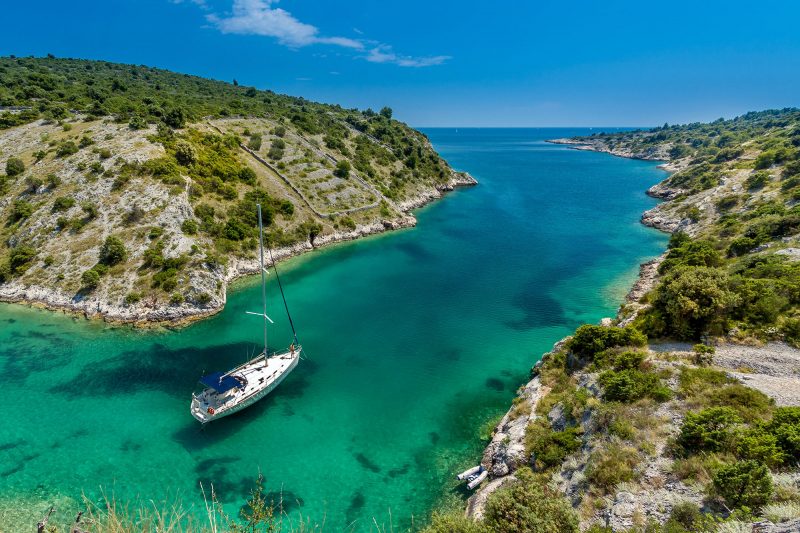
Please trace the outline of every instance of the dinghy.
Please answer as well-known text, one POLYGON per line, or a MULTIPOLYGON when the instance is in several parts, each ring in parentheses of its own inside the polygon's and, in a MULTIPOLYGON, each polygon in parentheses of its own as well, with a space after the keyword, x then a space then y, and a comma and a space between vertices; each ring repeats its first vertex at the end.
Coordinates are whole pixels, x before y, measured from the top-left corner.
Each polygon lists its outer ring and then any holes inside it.
POLYGON ((259 230, 260 256, 262 291, 262 312, 249 314, 263 317, 263 350, 258 356, 227 372, 216 372, 200 378, 200 382, 204 387, 201 393, 192 395, 190 410, 193 417, 203 424, 235 413, 253 404, 274 390, 298 364, 302 350, 299 344, 274 261, 271 260, 293 335, 293 342, 285 352, 269 354, 267 339, 267 322, 274 323, 266 313, 266 269, 264 263, 263 227, 260 203, 257 207, 259 230))
POLYGON ((482 465, 479 465, 468 469, 456 476, 458 480, 465 480, 467 483, 467 488, 471 490, 478 486, 483 481, 488 477, 488 471, 484 469, 482 465))

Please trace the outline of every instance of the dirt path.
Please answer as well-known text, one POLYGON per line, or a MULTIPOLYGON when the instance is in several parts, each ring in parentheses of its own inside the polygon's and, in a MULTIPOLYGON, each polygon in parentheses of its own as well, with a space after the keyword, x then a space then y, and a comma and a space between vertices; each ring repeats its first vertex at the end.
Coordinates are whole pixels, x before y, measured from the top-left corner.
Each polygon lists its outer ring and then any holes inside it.
MULTIPOLYGON (((772 342, 762 346, 750 346, 731 344, 717 346, 714 358, 714 365, 727 370, 730 375, 738 379, 748 386, 754 388, 775 399, 777 406, 800 406, 800 350, 781 342, 772 342)), ((691 345, 682 343, 666 343, 650 345, 652 351, 691 352, 691 345)))

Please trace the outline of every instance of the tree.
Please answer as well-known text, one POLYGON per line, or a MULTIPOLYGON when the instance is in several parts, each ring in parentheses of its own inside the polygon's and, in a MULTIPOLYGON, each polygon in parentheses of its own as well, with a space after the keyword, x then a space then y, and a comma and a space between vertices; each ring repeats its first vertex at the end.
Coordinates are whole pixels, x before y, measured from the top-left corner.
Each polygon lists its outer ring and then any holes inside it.
POLYGON ((25 271, 36 256, 36 251, 33 247, 26 245, 21 245, 11 250, 9 261, 10 270, 14 274, 20 274, 25 271))
POLYGON ((186 113, 183 108, 179 107, 174 107, 165 113, 164 118, 164 123, 168 126, 175 129, 179 129, 184 127, 186 120, 186 113))
POLYGON ((345 160, 339 160, 333 172, 334 175, 340 178, 348 178, 351 168, 349 161, 345 160))
POLYGON ((109 236, 105 241, 100 250, 100 263, 105 265, 112 266, 124 261, 127 257, 127 251, 124 245, 120 239, 114 236, 109 236))
POLYGON ((11 222, 15 222, 30 217, 33 212, 33 206, 26 201, 22 200, 15 200, 12 205, 11 215, 10 216, 11 222))
POLYGON ((95 289, 99 284, 100 280, 100 276, 98 272, 94 269, 89 269, 82 273, 81 280, 83 288, 90 291, 95 289))
POLYGON ((668 332, 681 339, 694 339, 709 331, 721 332, 731 310, 742 300, 732 289, 728 275, 722 269, 709 267, 679 267, 666 275, 657 290, 653 305, 655 310, 662 312, 667 322, 668 332))
POLYGON ((20 158, 12 157, 7 160, 6 165, 6 172, 7 176, 12 177, 22 174, 25 170, 24 162, 20 158))
POLYGON ((393 110, 390 107, 386 106, 387 107, 383 107, 380 111, 380 115, 384 117, 384 118, 391 119, 393 114, 393 110))
POLYGON ((722 468, 713 475, 713 488, 718 495, 722 496, 730 507, 735 508, 746 506, 752 509, 757 508, 767 503, 773 492, 772 480, 768 468, 757 461, 749 460, 738 462, 722 468))

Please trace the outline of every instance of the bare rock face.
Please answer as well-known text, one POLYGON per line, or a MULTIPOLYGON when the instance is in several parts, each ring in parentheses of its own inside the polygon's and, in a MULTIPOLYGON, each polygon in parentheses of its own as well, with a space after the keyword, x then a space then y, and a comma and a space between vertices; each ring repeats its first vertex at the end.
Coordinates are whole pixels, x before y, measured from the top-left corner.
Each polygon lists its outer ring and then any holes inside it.
POLYGON ((686 191, 682 189, 669 187, 664 181, 649 188, 646 192, 650 197, 666 200, 672 200, 681 195, 686 193, 686 191))
POLYGON ((645 212, 641 217, 641 221, 644 225, 670 233, 673 233, 690 224, 690 220, 676 218, 666 213, 658 206, 645 212))
POLYGON ((525 430, 529 423, 536 418, 535 411, 536 406, 540 399, 549 392, 548 388, 541 385, 541 380, 537 377, 529 382, 522 390, 519 395, 525 405, 522 409, 515 408, 508 411, 496 428, 491 441, 485 450, 481 464, 490 474, 491 480, 480 488, 468 501, 467 515, 476 518, 482 517, 485 504, 490 494, 510 479, 513 479, 513 472, 518 468, 526 464, 527 460, 525 452, 525 430))

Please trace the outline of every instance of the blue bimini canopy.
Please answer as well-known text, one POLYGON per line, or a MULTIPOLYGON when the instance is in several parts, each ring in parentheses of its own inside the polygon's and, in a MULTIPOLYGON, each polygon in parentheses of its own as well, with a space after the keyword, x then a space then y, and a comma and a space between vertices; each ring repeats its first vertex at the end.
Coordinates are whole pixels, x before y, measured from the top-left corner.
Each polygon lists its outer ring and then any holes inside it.
POLYGON ((200 380, 201 383, 212 388, 219 393, 223 393, 237 387, 241 387, 240 383, 233 377, 225 375, 222 371, 202 377, 200 380))

